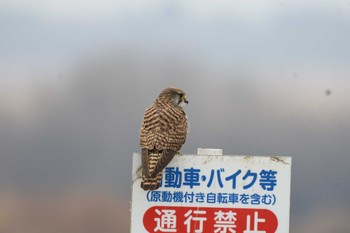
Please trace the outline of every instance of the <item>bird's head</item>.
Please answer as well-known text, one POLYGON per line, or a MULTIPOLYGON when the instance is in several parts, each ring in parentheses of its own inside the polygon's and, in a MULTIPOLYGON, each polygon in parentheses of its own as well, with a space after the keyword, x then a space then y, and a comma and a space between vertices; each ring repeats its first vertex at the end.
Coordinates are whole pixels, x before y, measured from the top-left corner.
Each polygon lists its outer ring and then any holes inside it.
POLYGON ((166 101, 171 103, 175 106, 181 106, 185 103, 188 104, 189 102, 184 91, 178 88, 174 87, 167 87, 169 88, 165 88, 160 94, 158 98, 162 101, 166 101))

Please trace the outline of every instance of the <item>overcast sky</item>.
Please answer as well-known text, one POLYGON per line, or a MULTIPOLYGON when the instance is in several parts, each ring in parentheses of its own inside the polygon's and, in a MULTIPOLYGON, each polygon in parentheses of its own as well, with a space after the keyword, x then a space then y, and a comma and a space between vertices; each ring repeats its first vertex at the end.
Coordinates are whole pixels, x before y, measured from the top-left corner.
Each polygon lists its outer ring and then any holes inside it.
POLYGON ((330 203, 323 208, 348 208, 350 149, 350 69, 350 0, 316 1, 242 1, 137 1, 25 1, 1 0, 0 5, 0 173, 1 190, 33 190, 51 188, 56 191, 63 187, 92 185, 108 187, 115 190, 117 196, 127 201, 130 196, 130 178, 131 154, 138 151, 138 133, 144 111, 164 87, 173 85, 182 87, 187 93, 191 103, 185 108, 191 124, 189 137, 183 149, 183 153, 195 153, 198 147, 223 148, 224 154, 287 155, 293 156, 292 181, 292 220, 298 224, 303 215, 318 213, 325 202, 330 203))
POLYGON ((13 1, 1 0, 0 11, 2 35, 0 40, 1 58, 5 67, 12 64, 28 69, 38 68, 40 63, 58 69, 68 66, 77 59, 81 59, 87 53, 118 46, 134 49, 149 50, 156 53, 171 49, 176 50, 180 49, 197 54, 205 59, 222 64, 242 63, 254 66, 263 65, 299 66, 306 62, 310 65, 346 66, 350 47, 346 46, 350 35, 349 23, 350 19, 350 4, 348 0, 320 1, 225 1, 79 1, 13 1))

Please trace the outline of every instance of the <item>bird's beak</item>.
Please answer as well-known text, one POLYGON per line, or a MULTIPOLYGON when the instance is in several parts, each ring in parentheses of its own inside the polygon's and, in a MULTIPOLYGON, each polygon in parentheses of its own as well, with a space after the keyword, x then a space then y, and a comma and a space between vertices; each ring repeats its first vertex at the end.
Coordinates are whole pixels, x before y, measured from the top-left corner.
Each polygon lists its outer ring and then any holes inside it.
POLYGON ((182 97, 183 103, 184 101, 187 105, 189 103, 188 99, 184 96, 182 97))

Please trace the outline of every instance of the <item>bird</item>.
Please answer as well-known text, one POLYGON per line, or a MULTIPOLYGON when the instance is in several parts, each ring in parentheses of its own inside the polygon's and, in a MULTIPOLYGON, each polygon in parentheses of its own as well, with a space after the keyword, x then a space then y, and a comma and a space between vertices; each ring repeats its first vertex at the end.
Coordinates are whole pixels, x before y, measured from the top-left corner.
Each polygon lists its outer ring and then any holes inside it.
POLYGON ((142 166, 142 173, 141 188, 146 191, 149 190, 155 190, 159 188, 161 182, 163 170, 169 163, 172 159, 179 151, 184 143, 185 143, 188 132, 188 120, 182 106, 189 103, 189 102, 184 91, 176 87, 166 87, 155 100, 152 105, 147 108, 145 112, 140 132, 140 142, 142 166))

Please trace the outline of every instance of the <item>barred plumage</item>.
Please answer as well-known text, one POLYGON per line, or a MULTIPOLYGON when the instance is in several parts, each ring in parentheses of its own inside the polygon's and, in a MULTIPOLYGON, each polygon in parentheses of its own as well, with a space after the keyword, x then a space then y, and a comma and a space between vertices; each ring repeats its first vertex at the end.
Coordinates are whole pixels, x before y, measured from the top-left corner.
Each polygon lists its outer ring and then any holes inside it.
POLYGON ((175 88, 165 88, 151 106, 147 109, 145 113, 140 135, 140 142, 142 158, 142 178, 141 187, 145 190, 154 190, 158 188, 161 181, 163 170, 182 146, 186 139, 188 128, 188 124, 186 115, 183 110, 181 105, 184 103, 188 103, 185 94, 181 89, 175 88))

